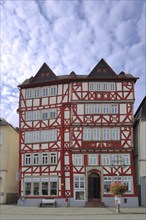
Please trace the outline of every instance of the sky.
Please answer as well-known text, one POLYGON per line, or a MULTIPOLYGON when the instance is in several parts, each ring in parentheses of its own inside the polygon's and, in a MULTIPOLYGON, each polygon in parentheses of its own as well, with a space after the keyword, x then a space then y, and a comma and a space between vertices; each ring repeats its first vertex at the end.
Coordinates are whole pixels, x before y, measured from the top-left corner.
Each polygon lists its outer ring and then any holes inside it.
POLYGON ((54 71, 56 75, 64 75, 74 71, 78 74, 88 74, 100 60, 102 57, 109 64, 114 71, 118 74, 122 71, 126 73, 130 73, 134 76, 139 78, 135 85, 135 100, 134 110, 136 110, 146 94, 146 15, 146 0, 0 0, 1 14, 0 12, 1 22, 0 31, 1 66, 0 64, 1 76, 0 80, 1 88, 1 116, 14 126, 19 127, 19 117, 16 111, 18 109, 19 97, 19 90, 17 86, 22 83, 25 79, 35 75, 45 61, 50 68, 54 71))

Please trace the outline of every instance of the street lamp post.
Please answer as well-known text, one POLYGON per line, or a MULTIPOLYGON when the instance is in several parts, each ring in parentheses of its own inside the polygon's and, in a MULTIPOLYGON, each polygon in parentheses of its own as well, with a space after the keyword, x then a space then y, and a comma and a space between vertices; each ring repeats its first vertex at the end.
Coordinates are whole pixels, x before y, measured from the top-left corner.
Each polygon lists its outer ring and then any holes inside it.
MULTIPOLYGON (((123 167, 125 166, 124 161, 124 160, 121 155, 118 154, 114 156, 112 162, 112 167, 118 166, 123 167)), ((117 214, 120 213, 120 206, 121 200, 121 196, 115 196, 115 202, 117 206, 116 207, 116 212, 117 214)), ((117 172, 117 182, 119 182, 119 178, 120 174, 118 170, 117 172)))

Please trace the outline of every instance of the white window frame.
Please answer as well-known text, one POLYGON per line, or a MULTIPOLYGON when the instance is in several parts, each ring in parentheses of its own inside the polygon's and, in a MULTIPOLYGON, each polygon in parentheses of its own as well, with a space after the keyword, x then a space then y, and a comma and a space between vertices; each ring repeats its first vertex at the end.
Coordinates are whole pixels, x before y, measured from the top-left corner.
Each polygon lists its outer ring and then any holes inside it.
POLYGON ((89 85, 89 91, 95 91, 95 83, 94 82, 90 82, 89 85))
POLYGON ((54 108, 52 109, 50 109, 49 116, 50 119, 55 119, 57 114, 56 113, 56 109, 54 108))
POLYGON ((49 87, 43 87, 42 90, 42 97, 48 97, 49 95, 49 87))
POLYGON ((46 120, 49 119, 49 112, 46 108, 46 110, 42 110, 42 120, 46 120))
POLYGON ((101 129, 99 128, 95 128, 91 131, 93 131, 93 140, 100 140, 101 138, 101 129))
POLYGON ((111 91, 115 91, 115 84, 116 83, 112 82, 110 83, 109 84, 109 90, 111 91))
POLYGON ((52 96, 56 96, 57 92, 57 87, 55 86, 50 86, 49 90, 50 92, 50 94, 48 95, 52 96))
POLYGON ((33 111, 33 120, 40 120, 40 111, 33 111))
POLYGON ((34 93, 34 98, 39 98, 40 96, 40 88, 34 88, 33 95, 34 93))
POLYGON ((79 154, 75 154, 77 155, 74 155, 74 165, 78 166, 82 166, 83 164, 83 155, 79 154))
POLYGON ((102 87, 101 83, 97 83, 96 86, 97 91, 101 91, 101 87, 102 87))
POLYGON ((28 154, 25 154, 24 158, 25 157, 24 161, 24 165, 27 165, 25 166, 33 164, 32 163, 32 161, 31 154, 27 153, 28 154))
POLYGON ((101 105, 99 104, 94 104, 93 107, 93 113, 96 114, 100 114, 101 112, 101 105))
POLYGON ((38 153, 34 153, 33 156, 33 165, 39 165, 40 163, 40 154, 38 153))
POLYGON ((33 89, 26 89, 25 91, 25 95, 26 99, 33 98, 33 89))
POLYGON ((41 133, 41 142, 47 142, 49 139, 49 130, 42 130, 41 133))
POLYGON ((33 141, 33 132, 25 132, 25 143, 32 143, 33 141))
POLYGON ((104 180, 103 178, 104 182, 103 180, 104 184, 103 183, 104 187, 103 185, 104 190, 104 194, 110 194, 110 188, 112 181, 112 177, 108 176, 104 176, 104 180))
POLYGON ((103 91, 108 91, 108 83, 103 83, 103 91))
POLYGON ((44 165, 48 165, 49 163, 49 157, 48 152, 43 152, 41 155, 41 164, 44 165))
POLYGON ((115 128, 111 129, 112 140, 120 140, 120 129, 118 128, 115 128))
POLYGON ((125 193, 133 193, 133 180, 132 176, 124 176, 124 180, 123 178, 124 184, 126 184, 128 187, 128 191, 125 193))
POLYGON ((83 176, 75 176, 74 179, 74 196, 75 200, 85 200, 85 177, 83 176), (82 193, 83 195, 83 196, 77 199, 76 197, 76 193, 82 193))
POLYGON ((118 114, 118 105, 116 104, 111 104, 111 114, 118 114))
POLYGON ((49 142, 53 141, 57 141, 57 129, 51 129, 53 130, 49 130, 48 137, 48 141, 51 141, 49 142))
POLYGON ((111 165, 111 158, 109 154, 103 154, 102 157, 102 165, 111 165))
POLYGON ((36 143, 40 142, 40 131, 33 131, 32 134, 33 138, 32 136, 32 142, 35 143, 36 143))
POLYGON ((51 152, 50 155, 49 160, 51 165, 57 164, 57 153, 55 152, 51 152))
POLYGON ((32 121, 33 119, 33 112, 31 111, 26 111, 26 121, 32 121))
POLYGON ((103 140, 110 140, 110 131, 112 131, 108 128, 103 128, 102 133, 103 131, 103 140))
POLYGON ((88 157, 88 164, 91 165, 97 165, 98 160, 97 159, 97 155, 95 154, 89 154, 88 157))
POLYGON ((130 165, 130 155, 128 154, 122 154, 122 156, 124 163, 123 161, 124 165, 130 165))
POLYGON ((84 128, 83 131, 83 139, 89 141, 87 140, 91 140, 91 128, 84 128))
POLYGON ((92 104, 85 104, 85 114, 92 114, 92 104))
POLYGON ((103 114, 109 114, 110 112, 110 105, 108 104, 103 104, 103 114))

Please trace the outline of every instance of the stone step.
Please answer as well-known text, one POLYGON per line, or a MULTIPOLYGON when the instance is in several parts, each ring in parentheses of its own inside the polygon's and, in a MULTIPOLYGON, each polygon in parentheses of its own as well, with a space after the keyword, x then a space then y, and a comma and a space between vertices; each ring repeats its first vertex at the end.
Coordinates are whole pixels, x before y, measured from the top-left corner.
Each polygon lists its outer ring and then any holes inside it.
POLYGON ((90 201, 86 202, 85 206, 88 207, 105 207, 105 206, 104 202, 98 201, 90 201))

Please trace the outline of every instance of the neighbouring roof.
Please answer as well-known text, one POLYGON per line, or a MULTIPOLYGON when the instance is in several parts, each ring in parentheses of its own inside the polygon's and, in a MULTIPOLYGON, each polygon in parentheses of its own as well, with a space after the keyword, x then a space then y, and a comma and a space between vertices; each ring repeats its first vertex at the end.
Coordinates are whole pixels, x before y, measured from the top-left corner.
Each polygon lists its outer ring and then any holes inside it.
POLYGON ((56 76, 56 75, 45 62, 34 77, 29 77, 31 78, 27 79, 20 85, 17 87, 32 87, 41 85, 46 84, 51 84, 64 83, 68 81, 87 81, 96 80, 103 81, 110 80, 108 81, 115 80, 119 81, 122 80, 133 80, 135 83, 138 78, 131 75, 132 74, 127 74, 124 72, 123 71, 118 74, 115 73, 113 69, 109 66, 103 58, 97 63, 97 64, 91 71, 89 74, 85 75, 78 75, 73 71, 68 75, 60 75, 56 76))
POLYGON ((135 120, 142 119, 142 120, 146 120, 146 96, 145 96, 139 106, 134 116, 135 120))
POLYGON ((0 126, 11 126, 15 131, 19 133, 19 129, 18 128, 14 128, 11 124, 1 117, 0 118, 0 126))

